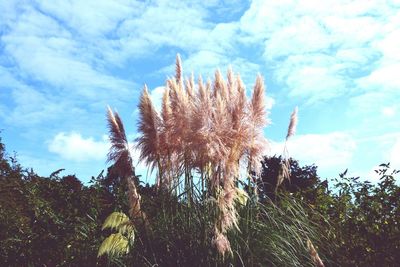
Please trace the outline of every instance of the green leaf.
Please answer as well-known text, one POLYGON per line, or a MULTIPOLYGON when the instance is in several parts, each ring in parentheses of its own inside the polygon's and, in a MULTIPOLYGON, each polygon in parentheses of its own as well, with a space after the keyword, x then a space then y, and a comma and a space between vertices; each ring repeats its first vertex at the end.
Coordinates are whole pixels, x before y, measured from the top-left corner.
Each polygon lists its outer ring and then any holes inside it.
POLYGON ((129 253, 129 242, 127 238, 120 233, 115 233, 117 234, 112 234, 102 242, 98 252, 98 257, 103 256, 101 255, 107 254, 113 256, 118 256, 129 253))
POLYGON ((107 228, 115 229, 120 230, 118 229, 126 225, 131 224, 131 222, 128 216, 122 212, 113 212, 107 217, 102 227, 102 231, 103 230, 107 228))
POLYGON ((247 193, 242 189, 240 188, 236 188, 236 200, 241 206, 245 206, 247 203, 247 201, 249 197, 247 193))

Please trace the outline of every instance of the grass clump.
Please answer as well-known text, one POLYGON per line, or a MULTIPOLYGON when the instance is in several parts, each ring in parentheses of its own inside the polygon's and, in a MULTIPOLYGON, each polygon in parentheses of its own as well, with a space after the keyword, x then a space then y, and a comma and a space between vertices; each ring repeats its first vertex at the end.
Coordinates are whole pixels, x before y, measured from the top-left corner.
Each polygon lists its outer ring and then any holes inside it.
MULTIPOLYGON (((262 76, 257 76, 251 97, 247 99, 245 87, 239 75, 228 69, 226 82, 218 69, 213 81, 204 82, 200 76, 196 85, 193 76, 184 80, 182 76, 182 64, 178 54, 176 62, 176 75, 167 80, 163 98, 161 114, 155 109, 145 85, 139 104, 139 136, 136 140, 136 145, 140 152, 140 160, 146 163, 150 172, 156 171, 156 182, 153 196, 142 200, 134 180, 135 175, 128 143, 122 122, 117 113, 108 109, 108 119, 112 146, 109 155, 109 160, 115 164, 120 175, 128 186, 129 214, 136 229, 138 240, 133 244, 134 248, 126 257, 127 261, 136 264, 154 266, 184 266, 196 264, 203 266, 232 264, 236 266, 272 265, 277 266, 313 266, 307 246, 307 240, 312 239, 318 243, 318 233, 294 199, 285 198, 280 208, 271 202, 262 204, 258 201, 257 182, 261 170, 260 162, 267 146, 267 141, 263 135, 263 129, 268 123, 265 105, 265 88, 262 76)), ((297 108, 291 118, 287 139, 294 134, 297 121, 297 108)))

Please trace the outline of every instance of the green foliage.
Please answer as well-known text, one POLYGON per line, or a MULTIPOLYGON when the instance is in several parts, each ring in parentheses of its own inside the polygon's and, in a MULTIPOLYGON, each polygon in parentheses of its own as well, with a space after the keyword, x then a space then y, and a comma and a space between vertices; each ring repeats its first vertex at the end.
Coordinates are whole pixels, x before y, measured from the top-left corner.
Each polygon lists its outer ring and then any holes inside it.
POLYGON ((380 177, 378 183, 372 184, 367 181, 362 181, 357 177, 346 177, 347 171, 340 175, 340 179, 336 179, 335 184, 335 188, 332 194, 331 207, 325 211, 331 219, 331 223, 335 226, 335 239, 338 244, 337 256, 342 266, 352 266, 356 265, 365 266, 395 266, 400 260, 400 224, 400 188, 396 182, 396 176, 400 172, 397 170, 391 170, 389 164, 381 164, 379 169, 375 171, 380 177))
POLYGON ((212 230, 215 208, 213 202, 207 202, 197 201, 189 205, 167 195, 146 198, 146 210, 155 212, 149 213, 151 228, 138 230, 134 247, 127 256, 120 255, 119 259, 128 266, 228 266, 313 266, 306 247, 306 242, 309 237, 316 244, 321 244, 323 239, 321 236, 319 226, 311 222, 301 204, 291 197, 282 196, 282 203, 281 207, 273 204, 265 205, 250 200, 244 205, 239 205, 239 227, 242 231, 229 231, 228 236, 231 241, 233 253, 222 258, 211 244, 213 234, 212 230))
POLYGON ((202 194, 196 195, 190 207, 186 201, 156 191, 154 187, 140 185, 139 190, 142 197, 142 207, 148 216, 150 227, 134 227, 127 215, 126 186, 111 167, 105 176, 101 174, 92 180, 90 185, 83 185, 78 178, 72 175, 60 176, 61 170, 54 172, 49 178, 37 176, 34 172, 23 169, 14 157, 8 156, 0 139, 0 266, 94 266, 98 265, 143 266, 241 266, 313 266, 305 242, 311 240, 326 266, 395 266, 400 260, 400 209, 400 189, 398 183, 399 172, 391 169, 389 164, 382 164, 376 172, 381 177, 377 183, 370 183, 354 177, 348 177, 346 172, 331 182, 323 181, 318 177, 315 166, 300 167, 296 161, 291 160, 291 182, 286 182, 275 192, 271 186, 278 160, 263 161, 263 168, 269 171, 264 173, 262 186, 259 191, 263 204, 256 203, 253 196, 248 197, 242 192, 238 192, 237 206, 239 215, 239 231, 228 232, 233 254, 221 258, 210 243, 214 234, 211 230, 214 223, 215 202, 202 200, 202 194))
POLYGON ((242 189, 240 188, 236 188, 236 200, 238 204, 242 206, 246 206, 247 202, 249 198, 248 194, 242 189))
POLYGON ((274 156, 272 157, 264 157, 261 163, 262 167, 261 179, 258 182, 258 187, 261 201, 274 200, 276 199, 276 194, 280 192, 287 192, 296 194, 301 198, 314 203, 317 188, 327 182, 322 183, 317 173, 317 168, 315 165, 307 166, 300 166, 298 162, 293 159, 289 159, 290 165, 290 175, 289 179, 285 179, 279 187, 277 186, 280 167, 283 162, 283 158, 274 156))
MULTIPOLYGON (((309 218, 314 222, 320 224, 329 244, 334 244, 329 248, 322 246, 321 251, 331 259, 336 259, 337 266, 395 266, 400 260, 400 224, 400 188, 397 182, 399 177, 399 170, 391 170, 389 164, 381 164, 375 172, 380 176, 379 181, 375 183, 363 181, 358 177, 347 177, 347 170, 332 181, 331 187, 327 180, 321 181, 316 172, 316 168, 312 166, 299 167, 297 161, 291 160, 291 182, 287 181, 279 191, 293 194, 296 199, 303 200, 308 206, 309 218)), ((263 187, 260 191, 265 195, 261 198, 268 198, 269 194, 273 192, 274 176, 279 166, 280 158, 265 158, 263 164, 263 187)))
POLYGON ((15 160, 8 160, 6 153, 2 149, 0 161, 1 165, 0 176, 0 266, 63 266, 80 265, 83 261, 88 265, 95 265, 98 246, 101 241, 101 223, 105 218, 115 207, 115 200, 113 195, 105 188, 96 183, 89 187, 85 186, 74 176, 58 177, 59 173, 54 173, 51 178, 40 177, 33 172, 22 169, 15 160))

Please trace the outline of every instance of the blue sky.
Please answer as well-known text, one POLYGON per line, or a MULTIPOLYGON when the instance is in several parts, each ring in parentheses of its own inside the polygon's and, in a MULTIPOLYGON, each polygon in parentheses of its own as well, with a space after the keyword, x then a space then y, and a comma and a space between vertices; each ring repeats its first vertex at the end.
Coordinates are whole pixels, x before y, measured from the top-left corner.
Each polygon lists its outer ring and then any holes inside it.
MULTIPOLYGON (((374 181, 373 169, 380 163, 390 161, 394 167, 400 168, 400 1, 367 0, 353 1, 288 1, 134 1, 130 0, 106 1, 95 0, 47 1, 12 1, 0 0, 0 123, 1 135, 9 151, 16 151, 20 162, 26 167, 32 167, 42 176, 64 167, 67 173, 74 173, 85 182, 106 167, 105 158, 108 146, 105 113, 107 103, 118 111, 125 123, 130 139, 135 137, 138 98, 144 83, 150 87, 153 100, 158 102, 166 78, 173 75, 175 55, 180 52, 183 62, 184 74, 211 76, 216 67, 225 71, 230 64, 235 72, 240 72, 250 92, 257 73, 261 73, 265 78, 271 123, 264 132, 270 143, 270 154, 281 154, 290 114, 295 106, 299 106, 299 122, 296 136, 288 144, 289 154, 304 164, 317 164, 322 177, 334 177, 349 166, 349 174, 360 175, 374 181)), ((137 170, 146 176, 144 166, 138 165, 137 170)))

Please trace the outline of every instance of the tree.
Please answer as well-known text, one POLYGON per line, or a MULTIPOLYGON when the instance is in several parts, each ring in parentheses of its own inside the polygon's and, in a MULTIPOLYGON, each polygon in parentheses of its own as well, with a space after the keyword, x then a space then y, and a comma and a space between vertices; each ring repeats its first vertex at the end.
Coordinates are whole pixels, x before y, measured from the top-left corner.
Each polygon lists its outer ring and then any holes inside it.
POLYGON ((281 174, 281 167, 283 163, 283 160, 281 156, 275 156, 269 157, 265 156, 261 162, 262 169, 260 178, 257 183, 259 192, 260 199, 264 202, 268 199, 275 200, 277 195, 281 191, 291 193, 297 195, 311 203, 315 203, 316 199, 316 191, 322 189, 327 189, 328 184, 326 180, 322 182, 317 173, 317 166, 313 165, 300 166, 298 162, 290 157, 289 162, 290 170, 289 175, 289 179, 284 179, 279 186, 278 183, 281 174))

